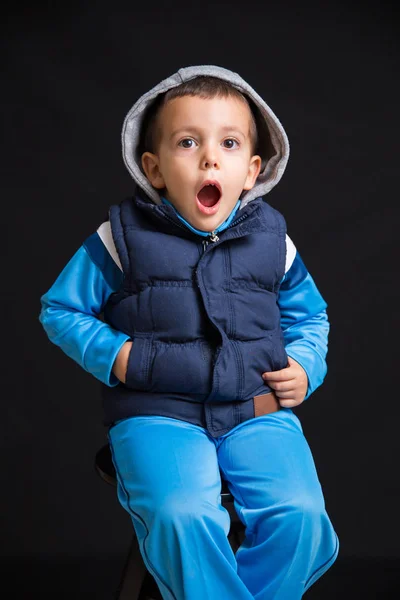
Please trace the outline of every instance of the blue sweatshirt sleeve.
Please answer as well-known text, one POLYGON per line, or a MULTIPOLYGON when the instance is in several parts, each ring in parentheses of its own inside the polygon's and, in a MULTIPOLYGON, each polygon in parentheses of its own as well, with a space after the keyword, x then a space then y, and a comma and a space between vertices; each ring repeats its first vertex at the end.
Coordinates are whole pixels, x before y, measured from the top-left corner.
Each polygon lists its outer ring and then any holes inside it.
POLYGON ((39 318, 51 342, 57 345, 71 358, 92 375, 110 387, 117 385, 119 381, 112 372, 112 366, 121 347, 130 337, 114 329, 102 321, 100 316, 110 294, 117 290, 122 280, 122 273, 108 252, 97 232, 85 241, 61 272, 52 286, 41 298, 42 307, 39 318))
POLYGON ((315 282, 305 266, 298 252, 295 250, 293 260, 282 281, 278 298, 278 303, 281 314, 281 325, 283 333, 286 353, 303 367, 308 377, 308 388, 305 399, 307 399, 315 389, 321 385, 327 372, 326 358, 328 346, 329 323, 326 309, 327 305, 317 288, 315 282))

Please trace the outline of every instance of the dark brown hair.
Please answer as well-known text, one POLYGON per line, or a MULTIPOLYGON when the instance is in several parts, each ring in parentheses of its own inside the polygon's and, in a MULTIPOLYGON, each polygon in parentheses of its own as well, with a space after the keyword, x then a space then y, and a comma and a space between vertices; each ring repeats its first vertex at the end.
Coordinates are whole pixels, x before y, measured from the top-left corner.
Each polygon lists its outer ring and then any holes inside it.
POLYGON ((250 110, 251 117, 250 128, 251 150, 252 154, 257 153, 258 141, 258 135, 255 115, 254 110, 248 98, 228 82, 212 76, 199 76, 167 91, 166 93, 159 95, 146 111, 141 130, 141 134, 139 146, 139 154, 142 155, 146 151, 154 153, 157 150, 160 139, 160 133, 157 126, 157 118, 162 107, 168 102, 178 97, 188 96, 197 96, 204 99, 209 99, 217 97, 221 97, 225 98, 230 97, 236 98, 247 104, 250 110))

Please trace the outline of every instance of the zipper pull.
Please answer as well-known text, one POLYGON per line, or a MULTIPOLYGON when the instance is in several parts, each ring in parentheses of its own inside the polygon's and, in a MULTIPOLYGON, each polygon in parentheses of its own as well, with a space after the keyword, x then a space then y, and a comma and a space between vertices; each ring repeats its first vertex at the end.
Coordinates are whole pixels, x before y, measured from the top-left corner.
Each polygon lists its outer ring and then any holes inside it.
MULTIPOLYGON (((219 238, 214 231, 209 234, 210 238, 210 241, 215 242, 219 241, 219 238)), ((205 252, 209 243, 209 241, 207 240, 203 240, 202 242, 203 248, 203 252, 205 252)))

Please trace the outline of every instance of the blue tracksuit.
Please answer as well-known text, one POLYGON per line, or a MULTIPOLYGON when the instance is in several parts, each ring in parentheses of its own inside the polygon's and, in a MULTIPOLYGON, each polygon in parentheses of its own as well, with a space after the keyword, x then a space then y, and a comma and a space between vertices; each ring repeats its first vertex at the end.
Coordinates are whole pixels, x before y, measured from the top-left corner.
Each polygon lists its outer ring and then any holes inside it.
MULTIPOLYGON (((240 312, 234 303, 246 298, 239 289, 225 305, 230 306, 229 342, 222 328, 221 335, 229 348, 235 332, 253 352, 240 354, 240 343, 232 341, 236 351, 222 363, 228 377, 222 387, 214 386, 213 397, 190 392, 195 370, 189 383, 179 374, 178 392, 163 394, 161 382, 177 382, 165 368, 169 363, 176 372, 182 359, 176 351, 165 365, 154 353, 145 364, 160 365, 148 381, 134 373, 143 353, 137 351, 130 375, 131 388, 120 383, 112 373, 114 360, 125 341, 146 338, 146 320, 156 308, 142 301, 140 317, 132 330, 129 312, 137 310, 128 298, 140 277, 134 269, 144 263, 137 257, 140 239, 134 236, 126 241, 135 258, 128 266, 114 216, 84 242, 43 298, 40 319, 51 341, 103 383, 108 400, 104 423, 109 426, 108 436, 118 479, 118 499, 131 516, 146 566, 155 578, 165 599, 194 600, 207 598, 296 600, 330 567, 338 555, 338 539, 325 509, 324 499, 313 460, 299 420, 291 408, 254 418, 254 374, 248 375, 259 354, 255 347, 260 335, 245 328, 239 335, 240 320, 232 320, 240 312), (235 499, 235 507, 246 528, 246 539, 235 556, 228 542, 229 516, 220 503, 221 476, 225 478, 235 499), (225 392, 237 375, 234 365, 243 366, 246 360, 250 362, 231 390, 225 392)), ((260 351, 275 357, 271 371, 284 367, 284 356, 290 356, 303 366, 308 378, 307 399, 324 380, 329 326, 325 303, 295 247, 283 230, 269 248, 270 225, 263 247, 271 262, 264 274, 259 266, 251 276, 260 288, 276 294, 275 302, 265 304, 265 321, 275 333, 277 324, 281 336, 266 335, 273 346, 260 345, 260 351), (271 320, 275 305, 278 309, 278 324, 271 320), (275 244, 282 244, 283 251, 275 255, 275 244), (275 350, 281 342, 284 352, 275 350)), ((277 153, 269 158, 253 197, 241 198, 229 217, 214 233, 229 241, 240 214, 256 213, 262 197, 281 177, 288 153, 284 131, 271 110, 266 119, 277 153)), ((209 233, 196 230, 162 198, 154 197, 132 161, 136 113, 133 108, 124 124, 126 165, 149 199, 159 206, 160 230, 164 227, 163 216, 183 225, 189 235, 175 266, 182 270, 197 240, 206 240, 209 233)), ((187 290, 187 309, 194 317, 187 323, 186 336, 197 337, 190 329, 198 318, 189 284, 176 283, 187 290)), ((153 96, 195 74, 196 67, 180 70, 178 79, 166 80, 153 96)), ((226 256, 227 252, 207 248, 209 274, 218 273, 218 263, 210 257, 226 256)), ((209 66, 210 73, 238 83, 238 75, 209 66)), ((258 296, 253 289, 252 314, 258 324, 262 322, 261 304, 257 308, 258 296)), ((211 359, 200 343, 206 365, 218 366, 217 358, 211 359)), ((239 260, 233 261, 231 282, 238 279, 239 260)), ((223 302, 216 322, 226 320, 223 302)), ((251 97, 251 88, 241 80, 240 87, 251 97)), ((157 277, 172 265, 165 259, 164 271, 156 271, 157 277)), ((162 347, 162 334, 153 344, 162 347)), ((197 339, 188 349, 194 353, 197 339)), ((182 348, 178 334, 176 348, 182 348)), ((155 274, 148 272, 152 283, 155 274)))

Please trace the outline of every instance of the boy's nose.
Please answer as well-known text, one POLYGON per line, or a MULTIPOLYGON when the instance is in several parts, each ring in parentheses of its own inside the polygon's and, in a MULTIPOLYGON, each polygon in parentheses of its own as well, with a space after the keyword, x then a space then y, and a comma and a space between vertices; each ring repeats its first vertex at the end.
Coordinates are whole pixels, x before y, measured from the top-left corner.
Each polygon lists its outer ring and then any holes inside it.
POLYGON ((212 169, 220 169, 221 163, 218 144, 213 141, 209 141, 204 143, 202 147, 201 158, 201 168, 205 171, 212 169))
POLYGON ((202 160, 203 168, 206 169, 215 168, 219 168, 219 159, 216 151, 210 148, 205 151, 203 155, 202 160))
POLYGON ((219 168, 219 164, 217 160, 218 159, 204 159, 203 164, 205 169, 215 168, 219 168))
POLYGON ((218 153, 218 149, 214 143, 210 142, 211 143, 204 144, 201 159, 202 167, 204 170, 213 169, 218 169, 220 166, 220 161, 218 153))

